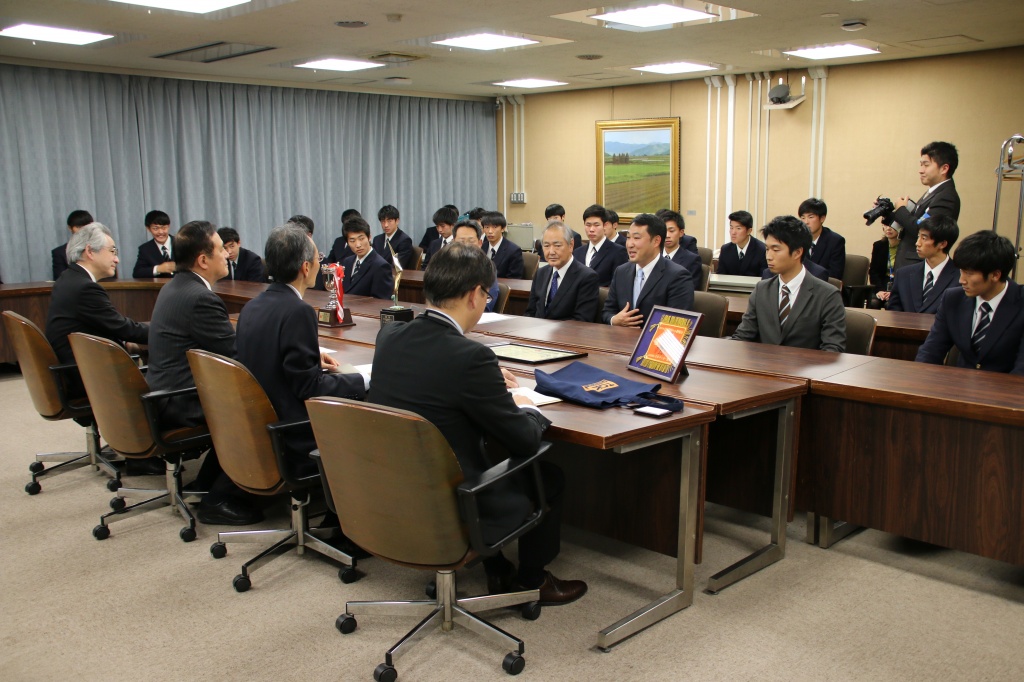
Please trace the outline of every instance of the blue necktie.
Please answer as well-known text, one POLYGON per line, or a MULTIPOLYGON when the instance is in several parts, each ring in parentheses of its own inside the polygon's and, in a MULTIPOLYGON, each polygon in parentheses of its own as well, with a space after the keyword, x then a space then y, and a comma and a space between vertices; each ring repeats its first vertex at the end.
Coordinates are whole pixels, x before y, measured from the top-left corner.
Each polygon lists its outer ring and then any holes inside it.
POLYGON ((980 314, 977 326, 971 338, 971 348, 975 355, 979 353, 980 346, 985 337, 991 321, 990 313, 991 307, 988 302, 983 302, 979 308, 980 314))
POLYGON ((550 290, 547 301, 549 305, 557 293, 558 288, 559 272, 558 274, 557 270, 553 272, 550 290))
POLYGON ((641 268, 637 267, 636 276, 633 289, 633 306, 634 308, 638 307, 638 300, 642 291, 644 280, 644 273, 641 268))
POLYGON ((927 274, 922 294, 922 307, 926 306, 929 295, 932 291, 934 286, 934 279, 933 272, 929 271, 927 274))

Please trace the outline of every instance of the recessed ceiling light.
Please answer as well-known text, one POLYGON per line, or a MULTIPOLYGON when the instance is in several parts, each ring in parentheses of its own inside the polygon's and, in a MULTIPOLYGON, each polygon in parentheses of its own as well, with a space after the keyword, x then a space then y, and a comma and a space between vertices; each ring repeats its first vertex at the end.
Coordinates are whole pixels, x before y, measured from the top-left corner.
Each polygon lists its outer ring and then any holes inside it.
POLYGON ((85 45, 112 38, 112 35, 44 26, 29 24, 19 24, 0 31, 1 36, 74 45, 85 45))
POLYGON ((250 2, 250 0, 111 0, 117 2, 155 8, 203 14, 250 2))
POLYGON ((541 79, 535 79, 527 78, 523 79, 512 80, 494 83, 494 85, 509 87, 524 88, 528 89, 533 88, 538 88, 565 85, 568 83, 541 79))
POLYGON ((295 65, 300 68, 318 69, 338 71, 355 71, 385 66, 383 64, 360 60, 329 58, 295 65))
POLYGON ((873 49, 852 44, 840 44, 834 45, 803 49, 784 51, 784 54, 810 59, 818 60, 867 55, 874 54, 880 54, 879 50, 873 49))
POLYGON ((632 67, 634 70, 652 72, 662 74, 675 74, 696 72, 710 70, 714 70, 718 67, 706 65, 684 62, 676 62, 672 63, 654 64, 640 67, 632 67))
POLYGON ((519 37, 485 33, 459 37, 438 41, 433 41, 434 44, 452 47, 458 47, 481 50, 495 50, 534 44, 540 41, 519 37))
POLYGON ((611 12, 591 16, 591 18, 598 19, 608 22, 622 24, 644 28, 687 22, 702 19, 712 18, 716 15, 666 4, 660 4, 651 6, 611 12))
POLYGON ((339 21, 335 22, 336 26, 344 28, 360 28, 367 27, 368 23, 364 21, 356 20, 349 21, 339 21))

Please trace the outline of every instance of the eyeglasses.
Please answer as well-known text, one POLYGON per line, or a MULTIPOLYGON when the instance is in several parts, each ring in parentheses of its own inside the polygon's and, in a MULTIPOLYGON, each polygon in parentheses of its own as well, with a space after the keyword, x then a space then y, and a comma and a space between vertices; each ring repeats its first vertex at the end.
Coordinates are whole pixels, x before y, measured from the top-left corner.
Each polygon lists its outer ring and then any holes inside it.
POLYGON ((486 305, 492 303, 493 299, 492 298, 487 292, 482 285, 478 285, 483 293, 485 294, 486 301, 486 305))
POLYGON ((116 246, 104 247, 98 250, 94 250, 90 245, 89 249, 98 252, 109 250, 115 257, 119 254, 118 250, 116 246))

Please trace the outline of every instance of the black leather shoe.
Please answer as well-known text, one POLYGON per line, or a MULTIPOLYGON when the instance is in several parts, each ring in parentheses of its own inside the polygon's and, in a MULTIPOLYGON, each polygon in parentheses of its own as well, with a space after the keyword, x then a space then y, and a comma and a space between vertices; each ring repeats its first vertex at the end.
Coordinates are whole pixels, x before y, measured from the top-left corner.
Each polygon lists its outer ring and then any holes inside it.
POLYGON ((584 581, 576 580, 560 580, 547 570, 544 580, 539 589, 540 594, 539 605, 544 606, 556 606, 570 603, 582 597, 588 591, 588 586, 584 581))
POLYGON ((158 457, 150 457, 141 459, 127 459, 125 463, 125 469, 124 474, 130 476, 155 475, 163 475, 166 471, 166 465, 164 461, 158 457))
POLYGON ((197 519, 205 525, 229 525, 240 526, 258 523, 264 519, 262 512, 238 501, 227 499, 214 504, 202 503, 198 506, 197 519))

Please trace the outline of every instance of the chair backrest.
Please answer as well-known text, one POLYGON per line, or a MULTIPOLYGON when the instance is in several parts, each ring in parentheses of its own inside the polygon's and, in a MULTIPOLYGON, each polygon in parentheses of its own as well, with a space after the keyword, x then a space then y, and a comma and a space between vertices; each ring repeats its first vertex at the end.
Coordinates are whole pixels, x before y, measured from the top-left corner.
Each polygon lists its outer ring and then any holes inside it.
POLYGON ((842 281, 845 286, 853 286, 866 284, 868 280, 868 274, 870 261, 867 257, 860 255, 855 255, 847 254, 846 256, 843 276, 842 281))
POLYGON ((709 267, 712 265, 713 254, 713 250, 709 248, 703 247, 698 247, 698 253, 700 257, 703 264, 709 267))
POLYGON ((524 266, 524 279, 529 280, 533 280, 539 266, 539 254, 525 251, 523 252, 524 266))
POLYGON ((128 457, 146 457, 157 451, 141 399, 142 395, 150 391, 142 372, 124 348, 111 340, 77 332, 68 336, 100 433, 114 451, 128 457))
POLYGON ((422 259, 424 251, 420 246, 413 246, 412 252, 412 256, 409 269, 412 270, 420 270, 422 267, 422 259))
POLYGON ((828 278, 828 282, 838 290, 842 293, 843 285, 843 281, 833 277, 828 278))
POLYGON ((701 268, 702 268, 701 282, 700 291, 704 292, 708 292, 710 273, 711 269, 709 265, 702 264, 701 268))
POLYGON ((2 312, 6 332, 13 348, 35 409, 44 418, 53 420, 62 418, 63 408, 55 378, 48 367, 59 364, 55 352, 42 331, 33 322, 10 310, 2 312))
POLYGON ((498 297, 493 309, 493 312, 498 313, 504 313, 510 290, 508 285, 503 283, 498 283, 499 290, 498 297))
POLYGON ((334 397, 320 397, 305 401, 320 453, 321 465, 345 534, 356 544, 374 554, 399 563, 424 567, 453 565, 463 561, 469 551, 469 541, 459 514, 456 488, 463 480, 462 471, 447 441, 434 425, 411 412, 334 397))
POLYGON ((876 320, 870 314, 846 309, 846 321, 847 333, 846 352, 863 355, 870 355, 873 347, 876 325, 876 320))
POLYGON ((603 311, 609 292, 609 287, 599 287, 599 292, 598 305, 594 321, 601 324, 603 311))
POLYGON ((693 311, 702 313, 705 317, 698 331, 698 336, 717 338, 723 336, 729 307, 727 298, 718 294, 703 292, 695 292, 694 296, 693 311))
POLYGON ((250 492, 267 495, 279 492, 285 485, 267 426, 278 421, 278 417, 264 390, 249 370, 236 361, 210 352, 195 349, 187 351, 187 357, 221 468, 236 485, 250 492))

